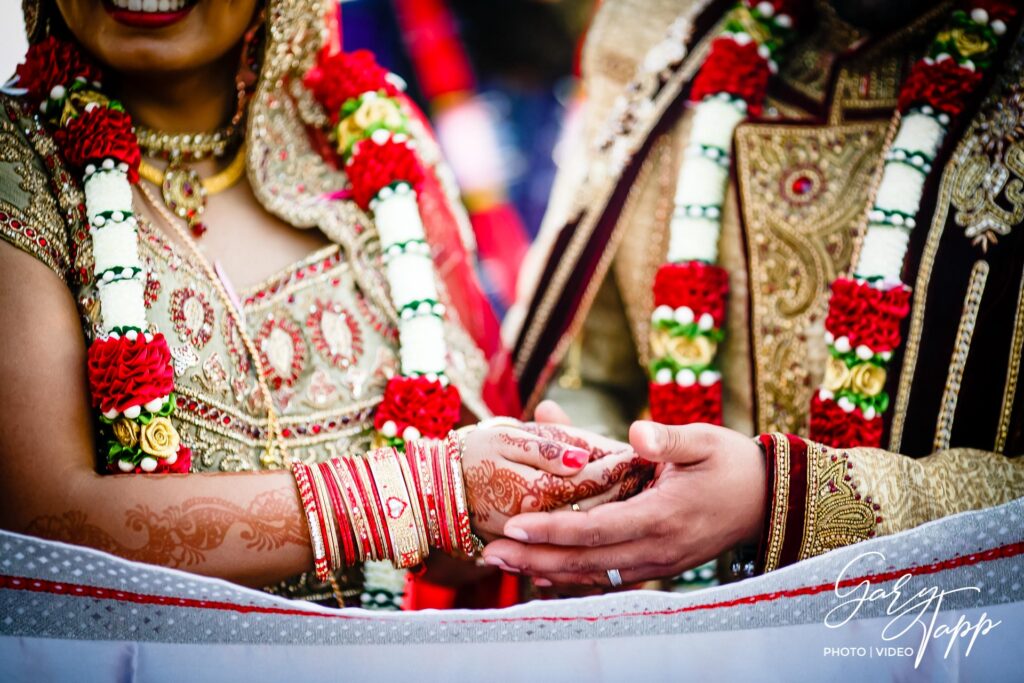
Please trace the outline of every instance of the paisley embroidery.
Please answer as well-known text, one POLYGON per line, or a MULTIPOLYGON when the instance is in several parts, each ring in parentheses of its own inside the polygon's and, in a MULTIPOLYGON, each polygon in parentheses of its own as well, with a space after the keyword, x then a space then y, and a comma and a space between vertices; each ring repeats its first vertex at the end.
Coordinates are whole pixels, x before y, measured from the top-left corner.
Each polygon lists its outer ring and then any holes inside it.
POLYGON ((1006 92, 997 107, 987 107, 973 128, 976 134, 967 136, 953 159, 957 174, 952 189, 951 204, 956 210, 954 219, 974 245, 985 251, 997 243, 999 237, 1008 235, 1013 226, 1024 221, 1024 84, 1021 80, 1024 69, 1024 60, 1010 60, 1013 65, 1001 79, 1006 92))
POLYGON ((189 287, 176 289, 172 294, 170 301, 170 312, 174 327, 180 338, 189 342, 198 349, 206 347, 213 335, 214 310, 203 294, 189 287))
POLYGON ((307 350, 298 326, 294 321, 287 317, 270 314, 261 327, 256 337, 256 344, 267 372, 270 385, 276 390, 294 385, 307 361, 307 350))
POLYGON ((361 331, 353 315, 338 303, 317 300, 311 307, 312 311, 306 320, 306 325, 312 344, 321 355, 336 368, 346 369, 355 364, 363 352, 363 341, 361 331))

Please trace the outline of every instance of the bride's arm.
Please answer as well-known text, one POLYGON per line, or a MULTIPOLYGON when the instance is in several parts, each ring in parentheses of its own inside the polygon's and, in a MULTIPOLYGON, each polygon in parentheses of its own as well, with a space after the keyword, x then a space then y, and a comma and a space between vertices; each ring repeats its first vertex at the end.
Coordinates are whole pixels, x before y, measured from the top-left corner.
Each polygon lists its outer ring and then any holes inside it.
MULTIPOLYGON (((306 516, 290 472, 140 475, 99 475, 94 470, 95 447, 85 373, 86 353, 76 307, 66 287, 38 261, 0 242, 0 456, 5 467, 0 480, 0 527, 92 547, 140 561, 175 567, 255 586, 266 585, 310 569, 314 562, 306 516)), ((608 498, 626 494, 637 485, 635 454, 631 451, 588 462, 591 453, 513 428, 478 429, 467 438, 463 463, 475 530, 485 535, 498 534, 506 518, 524 511, 550 509, 588 497, 608 498)), ((388 451, 371 470, 385 476, 398 454, 388 451)), ((363 488, 366 505, 376 507, 381 500, 371 484, 363 488)), ((409 489, 410 503, 421 492, 409 489)), ((354 533, 348 523, 339 533, 354 533)), ((401 476, 390 481, 402 488, 401 476)))
POLYGON ((0 451, 4 467, 0 482, 0 527, 90 546, 136 560, 175 567, 251 585, 265 585, 308 569, 313 564, 309 540, 292 476, 287 472, 188 475, 106 476, 95 473, 95 450, 85 371, 86 350, 75 303, 66 287, 40 262, 4 243, 0 243, 0 451))

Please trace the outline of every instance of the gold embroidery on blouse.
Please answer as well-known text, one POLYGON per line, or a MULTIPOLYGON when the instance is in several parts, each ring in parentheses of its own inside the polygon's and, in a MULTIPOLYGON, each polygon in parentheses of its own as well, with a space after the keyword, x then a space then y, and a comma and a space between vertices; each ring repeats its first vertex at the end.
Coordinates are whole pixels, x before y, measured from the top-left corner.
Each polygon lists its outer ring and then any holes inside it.
POLYGON ((67 229, 51 190, 50 184, 36 152, 44 154, 48 151, 42 135, 33 136, 37 149, 33 150, 32 143, 27 140, 12 117, 17 116, 23 121, 29 120, 22 110, 20 104, 0 95, 0 119, 0 231, 5 239, 41 261, 58 275, 65 284, 69 282, 71 262, 67 229))
POLYGON ((954 347, 939 413, 933 445, 934 450, 943 450, 949 447, 957 402, 964 371, 968 357, 979 310, 990 268, 987 262, 980 260, 973 265, 963 307, 963 311, 956 335, 954 347))
POLYGON ((816 556, 837 548, 868 539, 874 535, 876 526, 876 510, 870 500, 863 498, 853 477, 854 471, 845 453, 834 451, 816 443, 808 442, 807 461, 807 503, 799 559, 805 559, 816 556))
POLYGON ((801 433, 807 429, 807 410, 814 387, 819 383, 826 359, 823 352, 815 356, 827 309, 828 283, 850 269, 862 235, 862 215, 870 193, 887 128, 886 121, 819 128, 749 124, 740 125, 736 134, 736 154, 742 217, 747 228, 751 303, 751 340, 757 408, 756 430, 801 433))
POLYGON ((1002 406, 994 449, 998 453, 1004 452, 1009 430, 1010 419, 1016 393, 1020 370, 1022 352, 1024 352, 1024 273, 1022 273, 1021 282, 1019 288, 1013 334, 1008 362, 1008 371, 1004 389, 1002 406))

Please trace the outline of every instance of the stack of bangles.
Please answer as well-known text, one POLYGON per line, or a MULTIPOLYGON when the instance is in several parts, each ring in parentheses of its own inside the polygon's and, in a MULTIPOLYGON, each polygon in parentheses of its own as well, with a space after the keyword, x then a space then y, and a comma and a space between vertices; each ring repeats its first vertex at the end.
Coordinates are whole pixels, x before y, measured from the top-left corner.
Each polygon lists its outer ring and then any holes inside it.
POLYGON ((343 457, 312 465, 294 461, 292 469, 309 528, 317 577, 326 583, 340 567, 388 558, 398 568, 409 568, 421 563, 433 547, 449 554, 473 556, 480 543, 472 533, 462 476, 462 440, 456 432, 450 432, 445 440, 408 441, 404 452, 389 447, 372 451, 364 457, 343 457))

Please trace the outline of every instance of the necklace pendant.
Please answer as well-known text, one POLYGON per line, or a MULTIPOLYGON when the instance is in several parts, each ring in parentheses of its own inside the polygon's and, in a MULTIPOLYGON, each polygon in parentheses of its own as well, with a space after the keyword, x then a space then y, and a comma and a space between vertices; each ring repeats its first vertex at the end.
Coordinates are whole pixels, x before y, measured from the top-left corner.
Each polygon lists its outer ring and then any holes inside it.
POLYGON ((206 193, 201 176, 193 169, 179 160, 174 160, 166 169, 161 187, 163 200, 169 209, 179 217, 186 220, 193 235, 199 237, 206 232, 206 226, 200 221, 206 205, 206 193))

